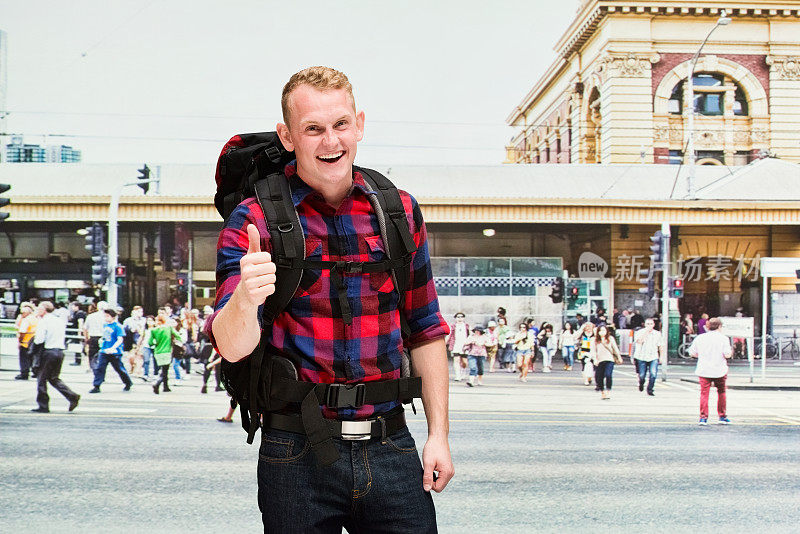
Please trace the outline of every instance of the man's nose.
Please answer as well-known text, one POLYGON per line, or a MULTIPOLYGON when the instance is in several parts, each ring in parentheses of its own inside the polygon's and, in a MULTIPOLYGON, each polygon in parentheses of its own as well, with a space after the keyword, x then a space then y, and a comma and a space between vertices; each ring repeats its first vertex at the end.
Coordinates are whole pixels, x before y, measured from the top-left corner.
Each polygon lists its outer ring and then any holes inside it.
POLYGON ((323 136, 323 140, 326 146, 332 146, 338 144, 338 139, 334 130, 332 129, 326 129, 323 136))

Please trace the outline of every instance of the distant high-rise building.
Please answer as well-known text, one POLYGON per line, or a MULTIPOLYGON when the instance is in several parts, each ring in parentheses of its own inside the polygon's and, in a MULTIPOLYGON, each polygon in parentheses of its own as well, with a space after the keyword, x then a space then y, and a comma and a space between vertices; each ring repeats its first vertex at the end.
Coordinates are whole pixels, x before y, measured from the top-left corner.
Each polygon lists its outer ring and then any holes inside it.
POLYGON ((81 151, 74 149, 71 146, 62 145, 58 146, 48 146, 46 149, 46 161, 49 163, 77 163, 81 161, 81 151))
POLYGON ((77 163, 81 161, 81 151, 65 145, 41 147, 40 145, 28 144, 23 143, 22 137, 12 137, 11 143, 6 146, 6 156, 5 161, 9 163, 77 163))

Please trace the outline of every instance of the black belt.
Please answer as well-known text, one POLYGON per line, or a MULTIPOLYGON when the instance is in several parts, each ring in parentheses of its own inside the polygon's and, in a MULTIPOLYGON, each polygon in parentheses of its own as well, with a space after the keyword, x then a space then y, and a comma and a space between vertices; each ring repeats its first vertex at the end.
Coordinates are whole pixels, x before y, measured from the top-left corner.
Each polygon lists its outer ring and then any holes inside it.
MULTIPOLYGON (((387 417, 378 416, 377 418, 360 421, 345 421, 325 419, 325 423, 329 426, 333 437, 345 440, 367 440, 374 437, 384 437, 389 436, 406 427, 405 413, 401 411, 387 417)), ((297 415, 286 415, 274 413, 266 413, 264 417, 264 427, 306 435, 306 431, 301 416, 297 415)))

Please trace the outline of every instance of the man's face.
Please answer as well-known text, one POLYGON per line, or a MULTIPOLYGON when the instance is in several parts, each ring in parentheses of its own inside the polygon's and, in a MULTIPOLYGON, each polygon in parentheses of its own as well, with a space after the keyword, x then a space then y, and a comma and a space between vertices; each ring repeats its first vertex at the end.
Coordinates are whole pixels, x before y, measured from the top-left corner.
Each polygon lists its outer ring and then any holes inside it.
POLYGON ((650 320, 646 320, 644 325, 647 330, 653 330, 654 326, 654 321, 650 320))
POLYGON ((294 150, 297 158, 297 174, 315 190, 326 189, 339 185, 343 182, 350 183, 353 162, 356 154, 357 144, 363 138, 364 112, 355 113, 353 102, 348 92, 343 89, 321 91, 308 85, 301 85, 292 92, 289 99, 291 112, 288 125, 278 124, 277 129, 283 144, 287 150, 294 150))
POLYGON ((104 321, 107 323, 111 323, 114 321, 114 317, 108 314, 104 314, 104 321))
POLYGON ((44 306, 40 304, 39 306, 38 304, 36 311, 36 315, 39 317, 43 317, 47 312, 47 311, 44 306))

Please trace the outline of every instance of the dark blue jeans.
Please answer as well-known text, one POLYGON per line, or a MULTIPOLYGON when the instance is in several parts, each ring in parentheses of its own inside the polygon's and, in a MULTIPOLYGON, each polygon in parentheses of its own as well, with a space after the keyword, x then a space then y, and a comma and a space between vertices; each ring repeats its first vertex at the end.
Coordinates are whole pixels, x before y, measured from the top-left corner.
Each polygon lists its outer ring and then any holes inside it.
POLYGON ((270 429, 264 431, 259 453, 258 474, 258 499, 265 533, 340 533, 343 527, 350 533, 437 533, 434 505, 431 495, 422 488, 423 470, 413 438, 405 427, 383 441, 379 438, 362 441, 333 440, 341 456, 330 468, 318 465, 304 435, 270 429))
POLYGON ((647 391, 653 393, 654 387, 658 373, 658 367, 659 363, 658 358, 650 362, 637 360, 637 370, 639 378, 639 382, 642 386, 649 370, 649 381, 647 387, 647 391))
POLYGON ((94 376, 93 385, 98 388, 105 380, 106 371, 108 364, 111 364, 112 368, 116 371, 125 386, 132 384, 130 377, 127 372, 122 363, 120 354, 107 354, 102 352, 98 354, 94 371, 94 376))

